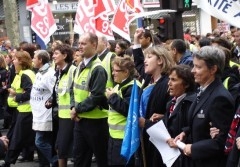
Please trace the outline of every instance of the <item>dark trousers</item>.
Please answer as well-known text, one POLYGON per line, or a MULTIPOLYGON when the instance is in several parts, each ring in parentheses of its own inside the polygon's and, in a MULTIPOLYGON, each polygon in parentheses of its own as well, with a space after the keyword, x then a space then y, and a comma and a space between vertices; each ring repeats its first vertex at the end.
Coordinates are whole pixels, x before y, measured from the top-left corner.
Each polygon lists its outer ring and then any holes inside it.
POLYGON ((107 167, 107 152, 108 140, 109 136, 108 129, 107 118, 97 119, 88 119, 82 118, 80 121, 75 123, 74 134, 74 157, 75 155, 74 167, 91 167, 91 159, 93 154, 94 154, 96 158, 96 162, 98 167, 107 167))
POLYGON ((9 130, 8 131, 7 136, 9 140, 10 142, 12 138, 12 137, 16 122, 18 113, 18 111, 16 107, 8 107, 7 110, 10 114, 11 112, 11 125, 9 130))
POLYGON ((17 116, 16 122, 11 135, 12 136, 10 141, 9 144, 8 150, 6 154, 5 161, 5 163, 10 164, 10 163, 15 164, 16 161, 19 155, 23 148, 29 148, 29 151, 32 151, 35 146, 34 142, 35 138, 35 133, 32 129, 32 113, 28 112, 26 113, 18 113, 17 116))

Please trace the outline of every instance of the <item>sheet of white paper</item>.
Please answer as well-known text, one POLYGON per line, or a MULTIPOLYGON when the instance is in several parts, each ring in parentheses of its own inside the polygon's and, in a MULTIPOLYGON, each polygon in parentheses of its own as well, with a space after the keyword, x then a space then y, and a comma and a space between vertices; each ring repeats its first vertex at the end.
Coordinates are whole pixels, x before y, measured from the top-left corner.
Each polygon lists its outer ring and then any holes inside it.
POLYGON ((166 165, 167 167, 171 167, 172 165, 181 153, 180 152, 177 148, 172 148, 168 145, 166 141, 171 138, 171 137, 168 132, 163 122, 164 121, 160 121, 154 125, 148 129, 147 128, 147 133, 148 133, 150 137, 149 140, 153 143, 160 153, 162 157, 163 161, 166 165))

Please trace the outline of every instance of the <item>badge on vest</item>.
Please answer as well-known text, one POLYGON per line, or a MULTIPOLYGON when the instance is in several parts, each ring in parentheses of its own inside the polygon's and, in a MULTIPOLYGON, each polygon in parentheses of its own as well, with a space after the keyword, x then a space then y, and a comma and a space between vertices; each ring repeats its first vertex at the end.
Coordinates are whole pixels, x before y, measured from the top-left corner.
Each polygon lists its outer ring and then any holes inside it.
POLYGON ((82 84, 84 87, 86 85, 86 81, 82 81, 81 85, 82 84))
POLYGON ((68 81, 63 81, 62 86, 62 88, 61 92, 59 92, 60 95, 64 95, 67 91, 68 87, 68 81))
POLYGON ((202 109, 198 115, 197 113, 197 118, 204 119, 205 117, 205 113, 204 115, 203 111, 202 109))

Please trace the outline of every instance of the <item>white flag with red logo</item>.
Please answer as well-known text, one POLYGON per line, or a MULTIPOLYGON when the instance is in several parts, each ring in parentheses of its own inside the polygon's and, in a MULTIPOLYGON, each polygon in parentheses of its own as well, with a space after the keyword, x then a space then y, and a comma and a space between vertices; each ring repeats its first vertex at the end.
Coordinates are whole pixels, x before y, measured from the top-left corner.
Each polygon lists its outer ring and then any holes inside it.
POLYGON ((96 2, 95 15, 95 20, 96 34, 98 35, 102 35, 106 37, 106 38, 110 40, 110 39, 114 39, 114 37, 110 26, 109 15, 113 14, 116 8, 115 1, 113 0, 104 0, 106 1, 101 0, 97 0, 96 2))
POLYGON ((111 24, 112 31, 116 32, 118 34, 124 38, 129 41, 131 41, 130 36, 129 26, 131 22, 137 18, 137 14, 144 11, 141 4, 139 0, 121 0, 116 11, 111 24))
POLYGON ((78 6, 75 18, 74 31, 75 32, 79 34, 83 34, 85 32, 90 32, 98 34, 96 35, 101 35, 105 36, 109 39, 114 39, 113 34, 110 27, 110 24, 108 16, 112 14, 116 8, 115 1, 113 0, 79 0, 78 6))
POLYGON ((27 10, 31 11, 32 12, 31 23, 31 27, 32 29, 44 42, 46 44, 50 41, 50 37, 57 29, 57 27, 51 10, 48 0, 27 0, 27 7, 26 5, 27 10))
POLYGON ((83 34, 85 32, 90 32, 95 33, 96 29, 95 28, 95 19, 94 4, 93 0, 79 0, 78 5, 78 6, 75 18, 74 31, 75 32, 79 34, 83 34))

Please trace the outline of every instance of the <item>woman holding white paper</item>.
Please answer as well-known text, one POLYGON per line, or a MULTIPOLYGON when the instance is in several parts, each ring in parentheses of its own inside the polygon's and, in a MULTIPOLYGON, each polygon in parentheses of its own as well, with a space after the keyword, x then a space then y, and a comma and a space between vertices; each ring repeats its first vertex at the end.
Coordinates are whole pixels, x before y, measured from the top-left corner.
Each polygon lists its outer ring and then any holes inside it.
MULTIPOLYGON (((169 94, 174 98, 168 103, 167 107, 167 111, 163 119, 165 125, 169 133, 172 138, 167 141, 170 147, 177 148, 177 146, 173 141, 176 136, 180 133, 181 133, 183 127, 187 126, 188 121, 187 120, 188 111, 190 106, 194 100, 196 95, 195 96, 194 90, 195 86, 193 74, 191 73, 191 69, 189 66, 185 65, 177 65, 172 68, 170 72, 168 86, 169 84, 169 94)), ((185 157, 183 153, 176 161, 173 165, 173 167, 182 167, 187 165, 188 161, 186 157, 185 157)))
POLYGON ((189 121, 188 126, 183 128, 183 132, 182 132, 176 137, 174 141, 178 140, 183 141, 187 136, 190 142, 186 144, 185 148, 183 150, 184 154, 191 157, 192 162, 194 167, 225 167, 227 158, 224 153, 224 149, 225 143, 230 125, 233 117, 234 111, 234 101, 231 95, 224 87, 221 81, 221 75, 223 71, 225 56, 223 51, 217 47, 205 46, 200 49, 200 51, 193 54, 193 62, 194 66, 191 72, 194 74, 195 82, 200 85, 200 89, 202 93, 195 99, 191 106, 189 110, 189 121), (210 129, 211 125, 219 129, 221 133, 220 133, 213 140, 210 135, 210 129))

